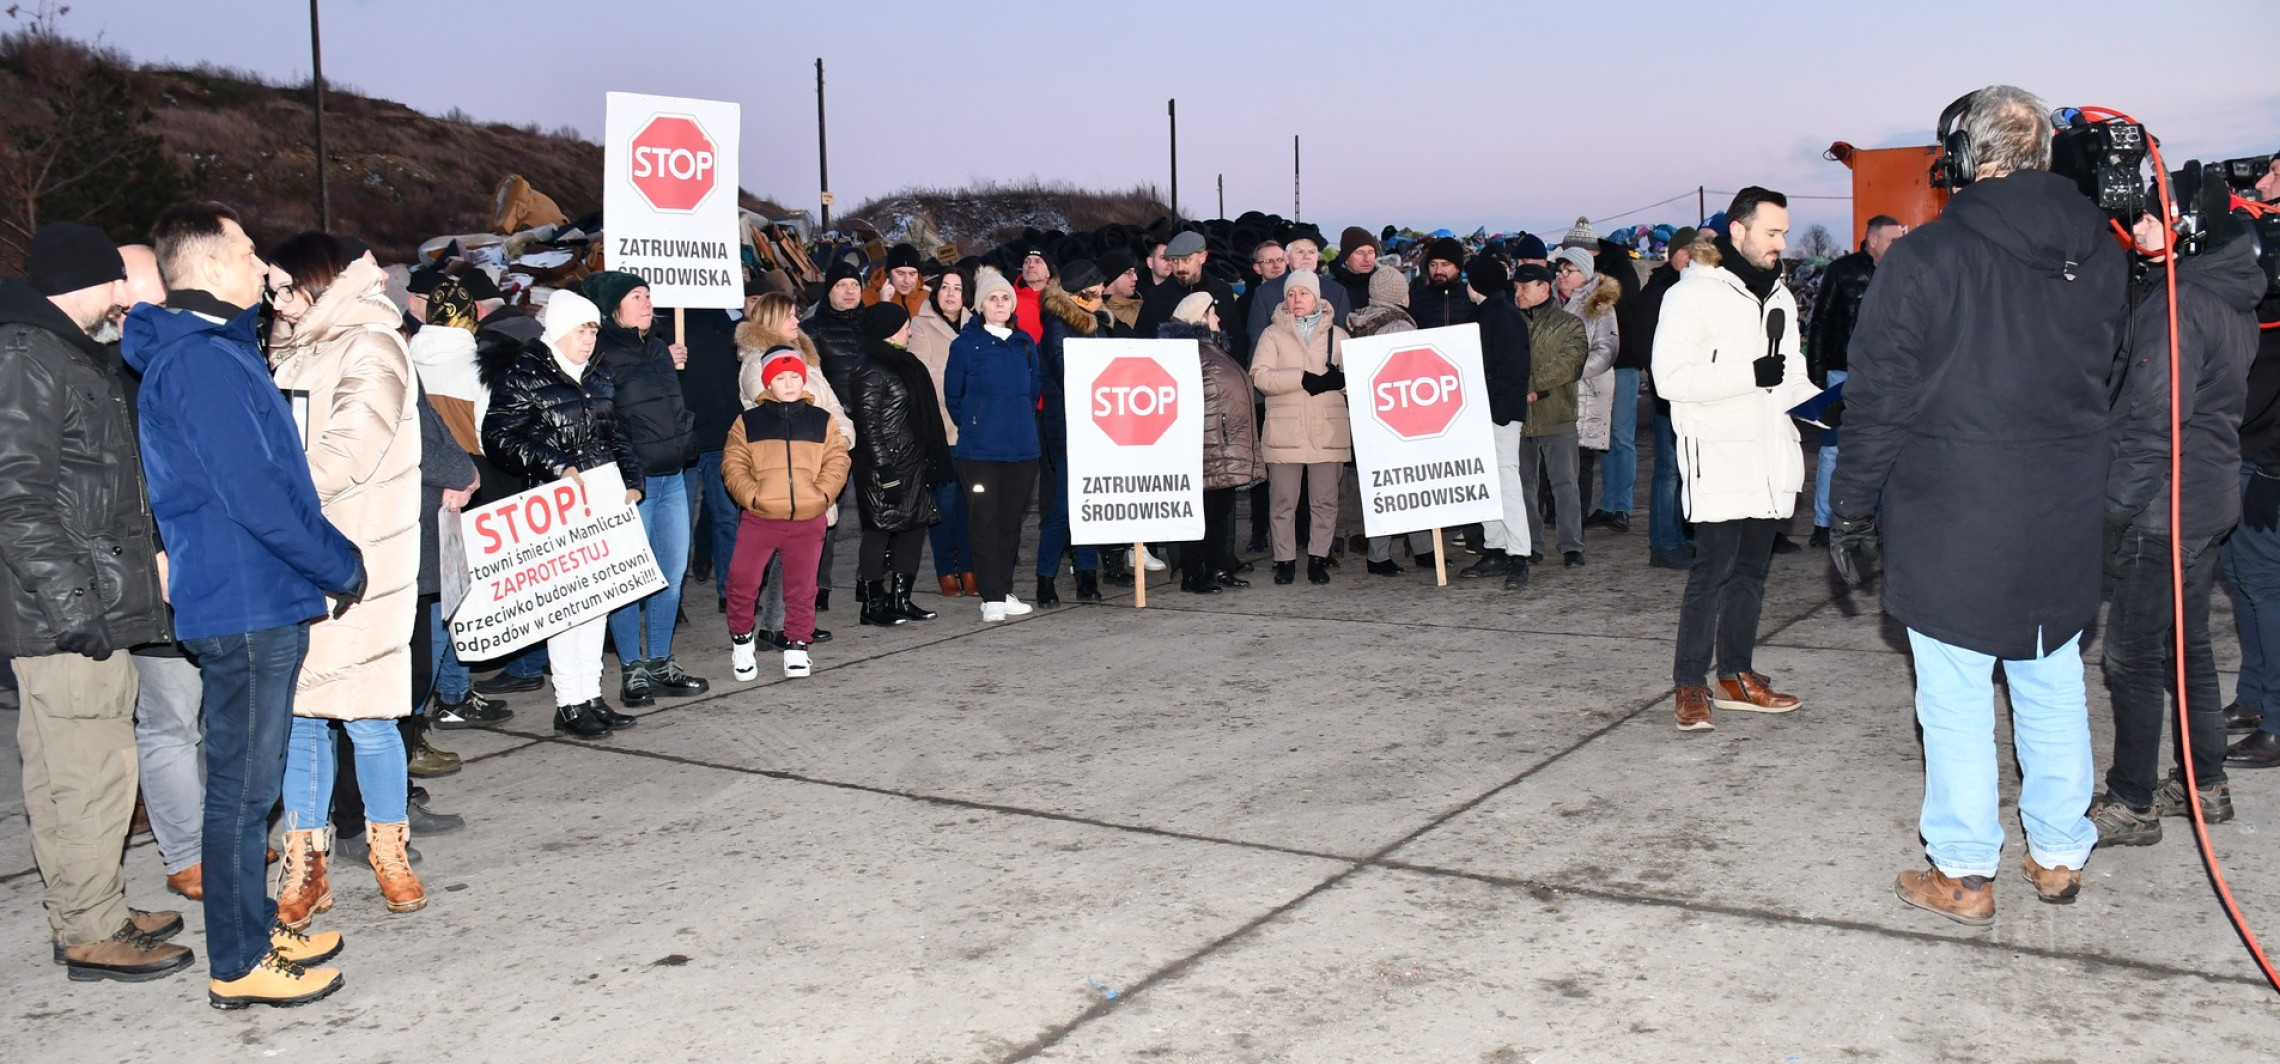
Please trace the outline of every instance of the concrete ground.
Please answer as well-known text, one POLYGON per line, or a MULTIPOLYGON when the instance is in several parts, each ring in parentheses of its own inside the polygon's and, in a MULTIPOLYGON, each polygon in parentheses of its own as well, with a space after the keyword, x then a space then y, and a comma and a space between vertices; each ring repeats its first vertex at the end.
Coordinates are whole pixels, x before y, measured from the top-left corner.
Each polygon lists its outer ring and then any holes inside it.
MULTIPOLYGON (((1837 596, 1817 553, 1776 559, 1757 664, 1806 703, 1786 717, 1721 713, 1714 733, 1673 729, 1668 661, 1682 574, 1646 567, 1643 513, 1634 533, 1591 532, 1587 568, 1541 567, 1528 591, 1368 576, 1350 559, 1328 587, 1273 587, 1262 563, 1251 589, 1202 598, 1158 582, 1143 612, 1124 594, 984 628, 972 600, 922 596, 941 619, 893 630, 857 628, 848 598, 851 540, 813 679, 733 683, 709 585, 692 583, 680 659, 715 683, 711 695, 641 711, 641 726, 594 744, 554 738, 544 693, 516 697, 508 728, 446 735, 468 766, 431 786, 436 807, 468 815, 465 832, 418 840, 432 904, 417 915, 386 916, 367 872, 339 869, 328 927, 346 933, 346 989, 311 1008, 222 1013, 204 1007, 203 914, 187 911, 196 969, 151 985, 72 984, 51 964, 11 749, 0 763, 0 988, 9 1008, 0 1061, 53 1061, 1090 1061, 1315 1062, 2272 1060, 2280 1009, 2221 914, 2181 821, 2160 846, 2096 854, 2079 905, 2043 906, 2017 876, 2016 778, 2004 777, 2009 846, 1994 927, 1972 930, 1902 906, 1890 894, 1893 873, 1922 863, 1914 826, 1921 781, 1907 658, 1872 599, 1837 596)), ((2280 930, 2280 775, 2239 774, 2238 821, 2212 829, 2236 895, 2268 935, 2280 930)), ((143 838, 126 855, 131 901, 165 908, 158 857, 143 838)), ((2102 769, 2111 727, 2095 681, 2091 713, 2102 769)), ((2228 616, 2219 615, 2224 668, 2234 668, 2228 616)))

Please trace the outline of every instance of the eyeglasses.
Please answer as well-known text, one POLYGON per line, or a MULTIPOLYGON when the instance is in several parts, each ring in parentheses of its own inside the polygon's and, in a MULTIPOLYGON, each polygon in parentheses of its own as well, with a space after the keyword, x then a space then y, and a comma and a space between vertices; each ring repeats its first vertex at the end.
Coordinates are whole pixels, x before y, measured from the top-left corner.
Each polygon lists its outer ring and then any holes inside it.
POLYGON ((1263 266, 1272 264, 1277 265, 1284 264, 1288 261, 1286 256, 1277 256, 1275 257, 1254 259, 1254 265, 1263 266))
POLYGON ((1556 272, 1563 274, 1580 274, 1584 272, 1581 269, 1571 264, 1562 263, 1558 268, 1556 272))

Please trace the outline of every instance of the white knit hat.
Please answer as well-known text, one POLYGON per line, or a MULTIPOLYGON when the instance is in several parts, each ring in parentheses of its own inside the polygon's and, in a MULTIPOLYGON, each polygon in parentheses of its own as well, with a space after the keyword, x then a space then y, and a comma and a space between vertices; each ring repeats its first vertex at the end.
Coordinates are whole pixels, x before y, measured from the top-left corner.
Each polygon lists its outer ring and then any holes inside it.
POLYGON ((1561 243, 1568 246, 1592 247, 1597 245, 1598 237, 1587 218, 1579 217, 1569 231, 1561 243))
POLYGON ((560 340, 581 326, 589 324, 599 325, 600 315, 597 305, 580 294, 566 289, 555 293, 550 297, 541 314, 543 330, 541 340, 551 349, 557 348, 560 340))
POLYGON ((1285 289, 1286 295, 1290 290, 1303 288, 1313 292, 1319 299, 1322 289, 1318 275, 1312 271, 1302 270, 1291 270, 1285 276, 1285 289))

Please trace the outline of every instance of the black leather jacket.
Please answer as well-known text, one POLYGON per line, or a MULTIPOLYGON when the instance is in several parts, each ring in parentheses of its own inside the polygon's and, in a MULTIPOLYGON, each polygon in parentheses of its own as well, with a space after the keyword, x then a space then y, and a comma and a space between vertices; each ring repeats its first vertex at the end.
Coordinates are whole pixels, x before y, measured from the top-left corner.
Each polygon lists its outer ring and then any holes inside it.
POLYGON ((684 403, 678 371, 674 368, 668 343, 653 331, 647 337, 605 319, 598 338, 589 374, 597 372, 608 376, 619 425, 648 476, 664 476, 677 474, 695 458, 694 416, 684 403))
POLYGON ((1820 295, 1805 346, 1808 374, 1814 385, 1827 388, 1827 371, 1848 371, 1847 354, 1862 302, 1876 268, 1875 261, 1863 250, 1840 257, 1830 264, 1822 279, 1820 295))
POLYGON ((56 634, 98 612, 115 648, 172 639, 156 568, 153 520, 148 508, 135 422, 116 376, 117 354, 90 337, 27 282, 0 279, 0 656, 27 657, 57 654, 56 634))
POLYGON ((844 399, 857 429, 851 476, 864 528, 883 532, 903 532, 928 527, 939 520, 934 498, 935 484, 954 478, 940 412, 928 371, 915 356, 875 340, 866 345, 870 354, 852 379, 853 393, 844 399))
POLYGON ((826 379, 835 394, 846 397, 851 390, 852 377, 863 362, 863 339, 857 320, 861 307, 844 312, 832 310, 826 302, 800 324, 815 348, 826 379))
POLYGON ((523 481, 512 490, 520 491, 560 477, 566 465, 587 471, 615 462, 628 488, 638 490, 644 482, 641 462, 619 428, 609 376, 590 364, 581 382, 572 379, 562 371, 550 349, 540 340, 518 345, 511 337, 495 334, 478 337, 478 363, 482 380, 492 392, 481 432, 486 457, 500 472, 523 481))

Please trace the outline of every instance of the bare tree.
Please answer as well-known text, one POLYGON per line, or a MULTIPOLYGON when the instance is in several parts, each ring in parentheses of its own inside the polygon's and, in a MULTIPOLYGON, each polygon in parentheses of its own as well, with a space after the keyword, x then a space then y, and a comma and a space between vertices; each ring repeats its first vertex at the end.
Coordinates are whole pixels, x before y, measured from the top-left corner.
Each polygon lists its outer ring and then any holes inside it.
POLYGON ((1823 224, 1816 223, 1808 227, 1798 239, 1797 249, 1801 256, 1807 259, 1824 259, 1832 257, 1840 252, 1841 248, 1831 231, 1823 224))

